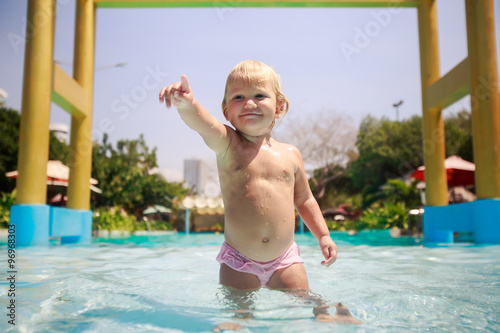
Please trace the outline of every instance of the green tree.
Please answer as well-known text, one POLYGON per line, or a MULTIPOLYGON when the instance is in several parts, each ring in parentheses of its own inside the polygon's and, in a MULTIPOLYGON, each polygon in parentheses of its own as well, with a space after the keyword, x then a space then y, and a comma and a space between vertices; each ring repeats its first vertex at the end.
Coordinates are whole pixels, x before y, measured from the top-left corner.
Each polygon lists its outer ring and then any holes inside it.
POLYGON ((149 150, 142 135, 138 140, 122 140, 118 141, 115 149, 108 139, 106 133, 103 138, 102 144, 95 143, 93 148, 92 171, 92 177, 99 179, 99 186, 103 191, 101 195, 94 196, 92 204, 96 207, 110 207, 117 206, 125 208, 127 212, 137 214, 148 206, 156 204, 163 205, 174 209, 171 199, 176 198, 181 198, 188 192, 179 184, 168 183, 157 171, 156 148, 149 150))
POLYGON ((361 123, 356 145, 359 152, 359 157, 350 166, 353 178, 354 187, 361 190, 364 198, 373 193, 377 192, 382 185, 389 179, 402 176, 414 170, 423 163, 422 138, 422 119, 418 116, 414 116, 410 119, 399 122, 390 121, 386 117, 378 120, 371 116, 366 116, 361 123))
POLYGON ((462 110, 455 114, 453 113, 445 117, 444 121, 445 127, 445 136, 446 156, 457 155, 468 161, 473 162, 473 153, 472 130, 472 123, 471 114, 465 110, 462 110))
MULTIPOLYGON (((0 107, 0 191, 10 193, 15 187, 15 179, 4 177, 5 173, 17 169, 17 164, 19 145, 19 138, 20 116, 19 111, 4 107, 0 107)), ((59 160, 66 164, 68 160, 69 148, 67 144, 58 140, 51 131, 49 134, 49 160, 59 160)))
MULTIPOLYGON (((94 143, 93 148, 92 176, 100 181, 99 186, 103 191, 102 195, 93 195, 92 200, 93 207, 110 207, 117 206, 124 207, 130 213, 153 204, 159 204, 175 209, 170 199, 175 198, 183 199, 187 192, 180 184, 167 182, 161 175, 155 172, 157 166, 156 153, 156 148, 151 150, 147 147, 142 134, 139 140, 122 140, 118 142, 115 149, 109 142, 105 134, 102 144, 94 143)), ((0 106, 0 192, 11 193, 15 187, 15 179, 4 177, 5 172, 16 170, 19 146, 19 135, 20 115, 18 111, 0 106)), ((59 160, 67 165, 69 160, 69 146, 65 143, 58 140, 52 132, 49 135, 49 160, 59 160)), ((7 212, 13 200, 6 200, 4 205, 7 212)), ((10 195, 6 194, 2 196, 6 198, 10 195)))
POLYGON ((62 162, 63 164, 68 165, 69 159, 69 146, 64 142, 62 142, 55 136, 53 132, 50 132, 49 141, 49 160, 58 160, 62 162))
MULTIPOLYGON (((356 144, 360 156, 349 166, 352 174, 354 187, 361 191, 363 196, 363 207, 367 207, 373 202, 372 198, 389 179, 401 177, 410 174, 419 166, 423 164, 423 140, 422 117, 418 116, 399 122, 391 121, 386 118, 377 119, 372 116, 367 116, 362 120, 356 144)), ((470 114, 464 110, 455 114, 451 114, 444 119, 445 127, 445 142, 446 156, 458 155, 468 160, 472 160, 472 135, 470 114)))
POLYGON ((0 191, 10 193, 15 187, 15 179, 5 177, 5 173, 17 169, 17 160, 18 152, 19 132, 20 116, 18 111, 4 107, 0 107, 0 183, 0 191))
POLYGON ((414 180, 408 185, 403 181, 399 179, 389 179, 384 185, 380 187, 378 191, 368 194, 365 200, 365 205, 369 206, 376 202, 383 203, 383 202, 394 203, 402 202, 407 207, 414 207, 420 205, 421 202, 420 195, 416 187, 419 181, 418 180, 414 180))
POLYGON ((316 197, 318 203, 323 210, 332 207, 337 207, 346 204, 352 196, 356 195, 357 191, 353 187, 352 176, 349 169, 341 166, 331 166, 327 169, 323 168, 314 170, 313 175, 309 181, 310 186, 313 193, 318 193, 321 188, 319 188, 318 184, 323 185, 322 195, 316 197))

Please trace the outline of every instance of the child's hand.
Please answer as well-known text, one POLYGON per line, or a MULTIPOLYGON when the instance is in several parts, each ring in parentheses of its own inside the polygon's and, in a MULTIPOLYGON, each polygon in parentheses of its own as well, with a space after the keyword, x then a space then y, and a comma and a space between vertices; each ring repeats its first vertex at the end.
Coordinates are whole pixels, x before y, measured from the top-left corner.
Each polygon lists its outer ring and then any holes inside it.
POLYGON ((170 108, 172 105, 178 109, 180 109, 191 106, 193 103, 193 94, 186 76, 182 74, 181 81, 162 88, 159 95, 159 100, 161 104, 165 100, 166 108, 170 108))
POLYGON ((319 245, 323 254, 323 255, 326 260, 321 262, 321 264, 326 266, 327 267, 334 263, 336 261, 337 257, 337 247, 333 240, 332 240, 330 236, 324 236, 319 239, 319 245))

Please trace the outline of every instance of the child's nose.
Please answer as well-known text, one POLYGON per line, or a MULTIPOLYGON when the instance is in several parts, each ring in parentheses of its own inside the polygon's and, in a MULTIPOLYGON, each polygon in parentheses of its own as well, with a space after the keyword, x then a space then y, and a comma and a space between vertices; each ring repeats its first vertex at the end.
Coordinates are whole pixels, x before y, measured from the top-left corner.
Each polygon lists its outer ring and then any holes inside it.
POLYGON ((245 104, 245 108, 255 108, 257 106, 255 102, 251 99, 248 99, 246 103, 245 104))

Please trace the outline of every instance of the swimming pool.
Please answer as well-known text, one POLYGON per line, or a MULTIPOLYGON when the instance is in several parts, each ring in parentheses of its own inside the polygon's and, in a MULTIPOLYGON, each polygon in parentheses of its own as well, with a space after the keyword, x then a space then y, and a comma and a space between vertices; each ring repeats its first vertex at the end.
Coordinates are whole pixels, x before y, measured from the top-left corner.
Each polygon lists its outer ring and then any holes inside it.
MULTIPOLYGON (((333 237, 339 246, 338 260, 331 268, 324 268, 319 264, 322 259, 314 238, 309 235, 297 235, 312 291, 321 295, 331 305, 341 302, 350 309, 353 315, 365 323, 361 325, 347 325, 315 322, 311 305, 282 292, 263 289, 240 297, 236 302, 250 303, 253 318, 245 320, 235 318, 234 305, 218 282, 218 264, 214 259, 223 241, 223 235, 188 235, 174 234, 152 237, 133 237, 126 240, 111 240, 99 239, 88 247, 64 246, 22 248, 17 252, 16 311, 16 326, 9 325, 6 315, 8 281, 2 278, 1 302, 2 312, 1 331, 26 332, 211 332, 213 327, 225 322, 242 324, 241 332, 395 332, 414 331, 489 332, 500 331, 500 246, 473 247, 465 245, 442 247, 422 247, 413 239, 392 239, 385 233, 361 233, 353 237, 343 233, 334 233, 333 237)), ((2 243, 0 252, 7 258, 6 245, 2 243)))

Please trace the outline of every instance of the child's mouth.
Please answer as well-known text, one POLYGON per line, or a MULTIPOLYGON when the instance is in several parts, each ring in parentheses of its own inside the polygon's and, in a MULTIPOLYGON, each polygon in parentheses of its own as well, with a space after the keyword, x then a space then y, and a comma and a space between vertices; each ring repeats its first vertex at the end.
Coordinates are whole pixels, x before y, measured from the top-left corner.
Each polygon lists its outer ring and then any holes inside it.
POLYGON ((262 114, 256 113, 244 113, 246 114, 242 114, 241 117, 250 116, 259 116, 262 114))

